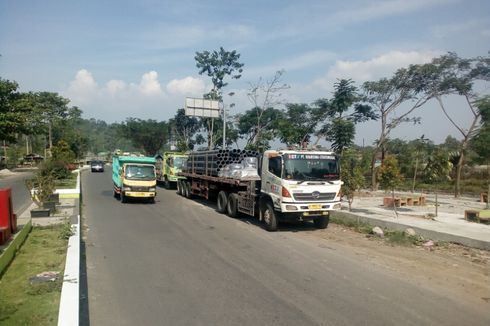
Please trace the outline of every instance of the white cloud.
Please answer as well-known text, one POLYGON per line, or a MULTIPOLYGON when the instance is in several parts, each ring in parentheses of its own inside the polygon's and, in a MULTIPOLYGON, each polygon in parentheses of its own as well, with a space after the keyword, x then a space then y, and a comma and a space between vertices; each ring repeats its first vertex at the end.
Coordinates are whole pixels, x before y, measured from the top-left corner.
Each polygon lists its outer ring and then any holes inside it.
POLYGON ((105 90, 106 91, 111 95, 113 96, 117 94, 118 93, 125 91, 125 90, 127 86, 125 82, 121 80, 109 80, 111 81, 107 82, 105 90))
POLYGON ((331 89, 334 82, 338 79, 351 79, 358 83, 370 80, 374 80, 385 77, 388 77, 399 68, 406 67, 411 64, 417 64, 429 62, 433 58, 442 53, 438 51, 422 51, 424 52, 412 51, 405 52, 401 51, 391 51, 389 52, 367 60, 361 61, 352 61, 338 60, 333 66, 329 68, 325 76, 314 81, 311 86, 315 88, 326 89, 331 89))
POLYGON ((163 93, 160 83, 158 80, 158 73, 154 71, 151 71, 142 75, 141 81, 139 85, 136 85, 132 84, 134 88, 135 87, 142 93, 146 95, 162 95, 163 93))
POLYGON ((91 73, 85 69, 82 69, 77 72, 74 80, 70 82, 67 92, 71 94, 71 97, 82 103, 86 103, 97 91, 98 86, 93 77, 91 73))
POLYGON ((195 78, 189 76, 182 79, 174 79, 169 82, 166 87, 168 93, 175 94, 180 94, 191 95, 199 97, 205 93, 205 84, 201 79, 195 78))

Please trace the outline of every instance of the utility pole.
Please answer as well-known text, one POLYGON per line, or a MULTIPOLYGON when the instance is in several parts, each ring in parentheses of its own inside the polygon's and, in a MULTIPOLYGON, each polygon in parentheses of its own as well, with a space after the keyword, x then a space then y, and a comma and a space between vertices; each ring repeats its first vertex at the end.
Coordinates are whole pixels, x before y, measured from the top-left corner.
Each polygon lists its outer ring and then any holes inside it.
POLYGON ((226 147, 226 109, 223 103, 224 102, 220 102, 221 106, 222 106, 223 114, 223 144, 222 148, 225 149, 226 147))

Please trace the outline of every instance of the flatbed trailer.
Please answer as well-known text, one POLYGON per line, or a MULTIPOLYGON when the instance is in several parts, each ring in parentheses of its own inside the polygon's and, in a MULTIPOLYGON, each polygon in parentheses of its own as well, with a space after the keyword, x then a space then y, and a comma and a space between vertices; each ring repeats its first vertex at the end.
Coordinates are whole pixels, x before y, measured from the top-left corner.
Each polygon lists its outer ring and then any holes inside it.
POLYGON ((227 214, 232 217, 237 217, 239 212, 254 217, 257 211, 257 198, 260 197, 260 178, 240 179, 225 177, 219 177, 204 175, 193 173, 180 172, 178 175, 185 177, 185 180, 179 180, 177 184, 177 192, 181 195, 190 198, 193 196, 198 196, 210 200, 216 199, 218 212, 227 214))

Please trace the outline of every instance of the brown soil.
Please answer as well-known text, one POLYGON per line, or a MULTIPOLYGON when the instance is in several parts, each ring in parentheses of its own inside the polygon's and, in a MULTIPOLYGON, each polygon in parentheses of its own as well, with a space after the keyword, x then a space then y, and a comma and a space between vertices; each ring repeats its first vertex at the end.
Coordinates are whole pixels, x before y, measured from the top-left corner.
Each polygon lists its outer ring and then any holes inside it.
POLYGON ((367 264, 373 264, 398 274, 403 278, 413 283, 468 302, 486 306, 490 309, 490 251, 475 249, 453 244, 437 244, 430 249, 420 246, 413 245, 407 246, 390 244, 385 240, 361 233, 343 226, 330 223, 328 229, 303 232, 303 236, 318 241, 327 240, 329 245, 334 244, 351 251, 367 264))

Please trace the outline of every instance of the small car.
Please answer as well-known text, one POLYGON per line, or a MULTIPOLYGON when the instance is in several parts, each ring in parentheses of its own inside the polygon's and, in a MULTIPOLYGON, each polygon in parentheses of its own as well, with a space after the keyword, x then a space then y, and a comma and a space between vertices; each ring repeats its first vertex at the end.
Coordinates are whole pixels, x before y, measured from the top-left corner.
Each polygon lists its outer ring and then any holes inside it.
POLYGON ((104 162, 100 160, 95 160, 90 163, 91 168, 91 172, 104 172, 104 162))

